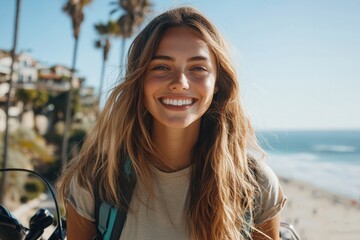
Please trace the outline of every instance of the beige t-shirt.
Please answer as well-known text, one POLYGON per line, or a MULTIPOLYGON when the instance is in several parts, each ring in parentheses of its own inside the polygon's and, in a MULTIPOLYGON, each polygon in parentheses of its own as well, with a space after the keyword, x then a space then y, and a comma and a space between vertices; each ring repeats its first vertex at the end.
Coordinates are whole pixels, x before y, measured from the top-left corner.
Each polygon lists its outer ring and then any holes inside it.
MULTIPOLYGON (((131 239, 153 240, 154 239, 160 240, 165 239, 180 240, 189 239, 189 234, 186 226, 187 210, 187 206, 189 195, 190 168, 171 173, 166 173, 152 167, 154 178, 154 189, 155 197, 150 200, 146 190, 140 182, 136 185, 130 206, 131 211, 128 212, 127 217, 120 240, 131 239)), ((256 199, 255 217, 254 224, 260 224, 273 217, 282 209, 285 199, 283 196, 277 177, 267 165, 261 164, 262 170, 257 173, 257 176, 261 190, 259 195, 256 199)), ((76 178, 73 178, 70 185, 68 199, 70 203, 81 216, 91 221, 95 221, 94 198, 87 190, 80 187, 77 183, 76 178)))

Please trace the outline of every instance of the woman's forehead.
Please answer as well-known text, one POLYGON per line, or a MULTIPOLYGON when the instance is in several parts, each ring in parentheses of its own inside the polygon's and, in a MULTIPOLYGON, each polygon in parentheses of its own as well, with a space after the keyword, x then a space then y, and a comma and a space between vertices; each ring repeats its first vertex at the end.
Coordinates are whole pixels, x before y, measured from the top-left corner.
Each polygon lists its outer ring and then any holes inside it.
POLYGON ((190 53, 191 55, 202 56, 210 58, 211 55, 213 55, 212 51, 209 49, 208 45, 200 33, 196 31, 190 27, 184 26, 177 27, 172 27, 166 30, 160 39, 157 48, 155 52, 155 57, 159 55, 176 54, 174 55, 185 53, 190 53))

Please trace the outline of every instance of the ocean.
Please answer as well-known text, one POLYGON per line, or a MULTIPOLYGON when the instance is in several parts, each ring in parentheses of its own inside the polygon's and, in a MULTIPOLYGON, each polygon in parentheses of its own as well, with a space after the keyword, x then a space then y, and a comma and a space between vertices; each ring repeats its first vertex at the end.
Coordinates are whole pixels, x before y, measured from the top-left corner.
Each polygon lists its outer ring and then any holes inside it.
POLYGON ((337 131, 261 131, 256 133, 260 144, 267 153, 267 161, 270 166, 278 176, 302 181, 312 184, 312 185, 345 197, 360 201, 360 130, 352 131, 337 131))

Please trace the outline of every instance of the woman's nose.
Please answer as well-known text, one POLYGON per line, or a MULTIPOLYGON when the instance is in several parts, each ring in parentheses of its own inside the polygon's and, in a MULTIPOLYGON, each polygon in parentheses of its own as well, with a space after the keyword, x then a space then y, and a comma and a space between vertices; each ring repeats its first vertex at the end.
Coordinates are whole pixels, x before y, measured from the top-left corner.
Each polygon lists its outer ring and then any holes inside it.
POLYGON ((182 72, 177 74, 176 74, 169 85, 170 89, 175 90, 184 90, 189 89, 189 81, 186 75, 182 72))

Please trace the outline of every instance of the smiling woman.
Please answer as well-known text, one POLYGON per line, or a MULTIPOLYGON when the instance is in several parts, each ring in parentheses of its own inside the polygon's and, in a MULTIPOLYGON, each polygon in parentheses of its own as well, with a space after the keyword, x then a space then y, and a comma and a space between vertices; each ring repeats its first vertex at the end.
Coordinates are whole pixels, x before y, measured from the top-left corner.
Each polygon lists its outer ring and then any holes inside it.
MULTIPOLYGON (((152 60, 149 65, 145 77, 144 84, 145 106, 154 119, 153 125, 161 124, 165 127, 172 128, 182 128, 186 131, 188 126, 192 124, 200 125, 201 117, 209 107, 212 101, 215 90, 216 80, 216 62, 213 55, 210 51, 206 44, 202 39, 200 34, 188 27, 175 27, 168 30, 161 39, 157 50, 152 60)), ((199 134, 190 129, 189 134, 199 134)))
POLYGON ((250 153, 262 152, 256 141, 256 137, 240 101, 238 81, 223 39, 211 22, 195 9, 188 7, 182 7, 165 12, 152 20, 135 39, 130 48, 127 70, 124 82, 114 89, 93 130, 89 132, 80 154, 65 168, 58 184, 59 195, 67 203, 68 239, 92 239, 99 223, 97 212, 97 199, 101 199, 120 209, 124 217, 123 225, 116 225, 117 239, 278 239, 279 227, 279 213, 285 200, 277 178, 269 167, 260 159, 250 153))

